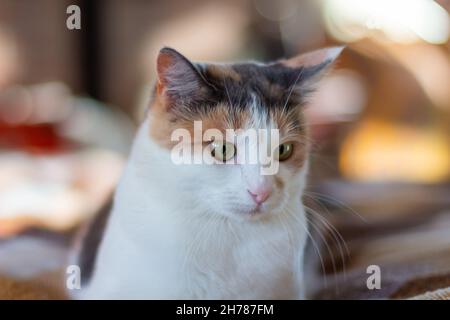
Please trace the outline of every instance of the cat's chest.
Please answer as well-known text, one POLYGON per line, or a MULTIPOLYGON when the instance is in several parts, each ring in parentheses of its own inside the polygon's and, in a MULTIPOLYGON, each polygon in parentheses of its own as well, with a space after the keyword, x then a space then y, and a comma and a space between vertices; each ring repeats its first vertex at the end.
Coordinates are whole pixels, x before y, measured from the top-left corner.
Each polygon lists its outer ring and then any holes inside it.
MULTIPOLYGON (((124 223, 111 224, 111 231, 102 251, 102 255, 98 267, 109 271, 113 265, 115 278, 120 285, 120 290, 137 297, 158 297, 192 299, 255 299, 296 298, 301 271, 305 238, 301 228, 293 221, 286 221, 281 225, 261 224, 257 227, 232 226, 201 221, 189 220, 182 224, 166 222, 152 218, 143 229, 132 226, 133 233, 128 231, 124 223), (124 284, 129 287, 125 291, 124 284)), ((103 286, 103 281, 97 281, 99 287, 103 286)))
POLYGON ((254 234, 240 237, 236 239, 228 239, 228 244, 221 242, 218 238, 191 255, 185 256, 188 261, 183 274, 189 292, 196 298, 212 297, 217 299, 252 298, 257 297, 261 299, 286 298, 291 298, 295 293, 298 277, 301 270, 295 270, 301 265, 299 259, 302 259, 302 246, 300 238, 296 242, 286 234, 282 232, 274 232, 258 235, 254 234))

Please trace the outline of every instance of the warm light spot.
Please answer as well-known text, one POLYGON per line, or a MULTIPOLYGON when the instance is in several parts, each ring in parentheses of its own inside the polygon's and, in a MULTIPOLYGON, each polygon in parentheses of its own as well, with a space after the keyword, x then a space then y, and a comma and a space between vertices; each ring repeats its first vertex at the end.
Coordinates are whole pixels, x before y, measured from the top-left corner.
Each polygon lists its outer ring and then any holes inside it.
POLYGON ((450 177, 450 154, 448 137, 435 129, 422 129, 392 124, 374 120, 368 120, 362 122, 347 138, 343 143, 340 154, 340 168, 343 175, 350 179, 365 181, 398 181, 424 183, 442 182, 450 177))

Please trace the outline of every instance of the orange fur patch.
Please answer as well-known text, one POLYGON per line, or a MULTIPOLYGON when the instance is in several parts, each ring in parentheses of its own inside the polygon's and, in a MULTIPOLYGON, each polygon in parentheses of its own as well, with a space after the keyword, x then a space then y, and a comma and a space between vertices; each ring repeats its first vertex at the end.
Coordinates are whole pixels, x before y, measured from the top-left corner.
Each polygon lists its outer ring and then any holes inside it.
MULTIPOLYGON (((161 98, 157 98, 151 110, 150 136, 162 147, 169 149, 176 145, 178 141, 171 141, 171 135, 174 130, 179 129, 186 129, 194 139, 194 121, 202 121, 202 137, 207 129, 218 129, 225 136, 225 129, 236 129, 241 128, 247 121, 249 116, 246 112, 240 111, 230 113, 230 109, 225 105, 219 105, 215 107, 209 112, 205 114, 187 114, 179 115, 167 111, 164 106, 161 98)), ((195 141, 195 143, 201 143, 201 141, 195 141)))
MULTIPOLYGON (((219 105, 212 108, 206 114, 182 113, 177 114, 174 110, 168 111, 164 102, 164 97, 157 97, 152 106, 150 114, 150 136, 161 146, 169 150, 176 145, 179 141, 171 141, 172 132, 177 129, 186 129, 190 134, 192 138, 202 138, 206 130, 211 129, 218 129, 225 137, 226 129, 243 129, 249 121, 251 116, 248 111, 232 109, 226 105, 219 105), (202 137, 196 137, 194 134, 194 121, 202 121, 202 137)), ((307 133, 307 129, 303 122, 301 112, 296 109, 289 112, 281 112, 280 109, 275 109, 270 112, 270 116, 280 131, 281 142, 293 142, 294 148, 292 156, 283 163, 295 168, 299 168, 303 167, 309 148, 309 139, 307 133)), ((195 143, 207 143, 203 141, 193 141, 195 143)))

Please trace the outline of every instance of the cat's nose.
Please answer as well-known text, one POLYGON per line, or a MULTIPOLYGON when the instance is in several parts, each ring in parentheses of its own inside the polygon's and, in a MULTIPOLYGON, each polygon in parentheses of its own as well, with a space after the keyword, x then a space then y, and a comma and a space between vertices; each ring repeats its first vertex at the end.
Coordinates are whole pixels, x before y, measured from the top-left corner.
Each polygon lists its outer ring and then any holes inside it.
POLYGON ((259 205, 266 201, 269 197, 272 191, 271 188, 270 188, 264 187, 266 188, 257 188, 257 189, 253 191, 247 190, 248 192, 251 196, 256 204, 259 205))

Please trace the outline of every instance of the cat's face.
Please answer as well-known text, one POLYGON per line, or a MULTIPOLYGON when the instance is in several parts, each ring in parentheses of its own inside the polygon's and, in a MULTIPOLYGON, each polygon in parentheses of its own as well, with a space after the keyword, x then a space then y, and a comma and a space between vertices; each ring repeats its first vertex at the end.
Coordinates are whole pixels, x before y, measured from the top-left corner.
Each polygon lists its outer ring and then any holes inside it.
POLYGON ((192 63, 173 49, 165 48, 160 51, 157 62, 158 80, 150 109, 150 137, 162 147, 172 152, 175 147, 185 147, 195 157, 200 153, 204 160, 201 164, 179 164, 183 174, 179 185, 189 187, 193 202, 206 212, 240 218, 256 218, 284 211, 290 201, 299 201, 304 187, 309 147, 309 140, 302 110, 307 102, 306 98, 319 78, 340 53, 341 48, 323 49, 287 60, 266 64, 251 63, 221 64, 192 63), (181 129, 190 134, 191 140, 172 141, 174 132, 181 129), (270 157, 270 165, 260 157, 260 148, 268 149, 270 157), (215 136, 207 136, 211 129, 224 137, 219 139, 215 136), (278 140, 270 139, 275 129, 278 140), (275 169, 264 172, 260 170, 269 166, 275 169), (229 129, 235 129, 234 133, 230 134, 229 129))

